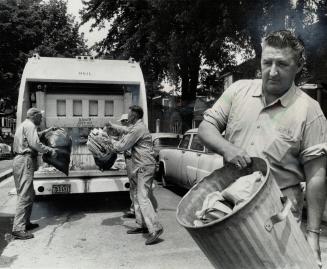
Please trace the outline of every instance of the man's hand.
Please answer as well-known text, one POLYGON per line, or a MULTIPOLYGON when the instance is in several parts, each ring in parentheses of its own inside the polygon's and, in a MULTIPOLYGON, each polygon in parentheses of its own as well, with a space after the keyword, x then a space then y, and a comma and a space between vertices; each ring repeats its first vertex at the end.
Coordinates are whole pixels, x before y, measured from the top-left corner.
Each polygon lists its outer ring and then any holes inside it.
POLYGON ((103 129, 103 131, 107 132, 107 134, 109 130, 112 129, 112 124, 110 121, 106 123, 103 129))
POLYGON ((245 150, 232 144, 230 144, 228 151, 227 149, 223 157, 226 162, 233 164, 239 169, 241 169, 245 168, 251 163, 251 159, 250 157, 245 150))
POLYGON ((58 127, 53 127, 55 126, 51 127, 50 126, 49 131, 55 131, 59 129, 58 127))
POLYGON ((319 267, 320 268, 322 267, 321 254, 319 242, 319 234, 308 231, 307 234, 307 240, 312 250, 313 250, 314 256, 316 260, 319 267))
POLYGON ((111 129, 112 127, 112 123, 110 121, 106 123, 105 126, 107 129, 111 129))

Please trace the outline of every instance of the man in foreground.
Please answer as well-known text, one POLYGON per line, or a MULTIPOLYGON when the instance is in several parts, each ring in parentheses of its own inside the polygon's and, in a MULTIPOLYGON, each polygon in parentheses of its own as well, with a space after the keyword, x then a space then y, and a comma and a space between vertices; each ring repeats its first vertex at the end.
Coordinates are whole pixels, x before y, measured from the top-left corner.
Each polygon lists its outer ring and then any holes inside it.
POLYGON ((290 32, 285 30, 271 33, 263 39, 261 63, 262 80, 240 80, 231 85, 216 102, 213 107, 204 113, 204 119, 199 127, 199 135, 204 144, 217 153, 223 156, 225 161, 233 164, 240 169, 246 167, 251 161, 250 156, 255 156, 267 159, 271 168, 271 174, 278 184, 283 194, 289 197, 293 203, 293 214, 300 223, 303 204, 303 194, 301 190, 300 181, 306 181, 307 186, 306 197, 308 210, 307 229, 307 239, 321 267, 321 262, 319 241, 320 227, 326 200, 326 145, 327 139, 326 120, 318 103, 295 86, 294 81, 296 74, 302 69, 304 62, 304 47, 290 32), (225 136, 220 135, 225 131, 225 136))
MULTIPOLYGON (((17 129, 14 137, 13 150, 16 156, 13 161, 13 173, 17 194, 17 203, 16 212, 13 225, 12 234, 15 239, 20 239, 24 240, 33 238, 35 236, 29 231, 38 227, 39 225, 35 223, 31 223, 30 220, 35 193, 33 183, 33 177, 37 161, 38 152, 42 153, 46 153, 50 152, 54 157, 56 154, 55 150, 42 144, 39 139, 39 135, 37 131, 37 126, 39 126, 42 120, 42 115, 40 110, 36 108, 30 108, 27 112, 27 118, 21 123, 17 129)), ((43 134, 48 131, 53 130, 50 128, 41 132, 43 134)))
MULTIPOLYGON (((163 228, 159 222, 154 203, 150 198, 152 194, 152 185, 155 169, 155 160, 152 145, 152 138, 147 128, 142 120, 143 116, 143 109, 138 106, 131 106, 128 116, 128 121, 130 125, 127 132, 124 135, 119 141, 112 141, 114 150, 117 152, 123 152, 127 150, 131 150, 132 166, 132 174, 131 178, 136 181, 136 195, 134 202, 136 221, 136 223, 140 226, 127 231, 128 234, 149 233, 148 237, 145 244, 148 245, 158 242, 159 237, 163 232, 163 228)), ((109 129, 113 126, 110 122, 105 128, 109 129)))

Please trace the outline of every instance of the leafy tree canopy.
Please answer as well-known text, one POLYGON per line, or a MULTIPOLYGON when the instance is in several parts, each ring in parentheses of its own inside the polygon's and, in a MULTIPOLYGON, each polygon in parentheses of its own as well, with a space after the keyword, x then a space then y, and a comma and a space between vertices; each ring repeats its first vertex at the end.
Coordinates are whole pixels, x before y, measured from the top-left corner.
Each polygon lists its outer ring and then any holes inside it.
POLYGON ((79 27, 72 16, 67 14, 66 2, 62 0, 51 0, 43 2, 36 0, 24 0, 18 1, 10 0, 0 1, 0 97, 9 97, 15 104, 17 97, 17 91, 23 69, 28 58, 34 53, 38 53, 42 56, 65 56, 70 57, 87 52, 84 37, 79 35, 78 30, 79 27))
MULTIPOLYGON (((246 55, 256 55, 252 63, 259 68, 259 57, 261 53, 261 38, 268 32, 281 29, 290 29, 302 35, 311 53, 317 55, 317 48, 326 52, 326 34, 320 34, 320 42, 312 42, 320 31, 326 28, 326 0, 300 0, 296 2, 289 0, 222 0, 218 1, 214 0, 115 0, 108 1, 102 0, 84 0, 85 9, 81 12, 84 22, 94 18, 93 28, 102 27, 105 21, 109 21, 111 26, 106 37, 95 46, 100 56, 121 59, 126 59, 132 56, 141 64, 147 85, 148 95, 154 95, 154 91, 158 89, 159 81, 166 77, 181 89, 181 96, 185 107, 194 100, 197 92, 203 94, 209 93, 219 97, 223 84, 219 78, 223 69, 232 71, 236 64, 235 53, 241 49, 246 55)), ((326 55, 321 53, 317 56, 312 56, 306 72, 314 72, 317 68, 318 60, 322 61, 321 55, 326 55)))
POLYGON ((177 85, 181 85, 182 99, 186 101, 194 100, 198 85, 200 80, 212 81, 212 73, 236 64, 235 57, 235 51, 241 47, 248 53, 253 50, 259 56, 261 52, 261 38, 264 31, 283 28, 285 24, 285 16, 291 8, 290 2, 281 0, 270 1, 262 0, 249 0, 245 1, 233 0, 183 0, 177 1, 155 0, 138 0, 130 1, 118 0, 112 1, 97 0, 83 1, 86 7, 82 13, 84 22, 90 19, 96 19, 92 27, 102 26, 106 20, 112 23, 106 38, 96 46, 100 55, 109 55, 115 58, 127 58, 132 55, 140 62, 146 77, 147 82, 160 80, 166 76, 177 85))

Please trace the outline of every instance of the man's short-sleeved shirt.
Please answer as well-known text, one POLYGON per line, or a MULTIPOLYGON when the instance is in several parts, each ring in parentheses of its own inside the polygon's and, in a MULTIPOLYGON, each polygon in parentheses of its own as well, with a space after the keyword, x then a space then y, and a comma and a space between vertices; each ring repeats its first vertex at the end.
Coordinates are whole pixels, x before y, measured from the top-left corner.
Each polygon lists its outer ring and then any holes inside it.
POLYGON ((39 139, 36 126, 35 125, 30 119, 25 119, 17 128, 15 133, 13 145, 13 149, 14 153, 19 154, 31 153, 33 156, 37 156, 37 152, 43 153, 47 153, 50 149, 50 148, 42 144, 39 139))
POLYGON ((318 102, 313 99, 294 85, 281 97, 276 100, 272 104, 266 105, 262 93, 262 80, 240 80, 231 85, 222 95, 214 105, 204 113, 204 120, 213 124, 221 132, 225 131, 225 139, 237 146, 243 148, 251 156, 255 156, 267 159, 270 164, 271 172, 281 189, 298 184, 305 179, 303 166, 306 162, 326 153, 327 138, 326 121, 318 102))

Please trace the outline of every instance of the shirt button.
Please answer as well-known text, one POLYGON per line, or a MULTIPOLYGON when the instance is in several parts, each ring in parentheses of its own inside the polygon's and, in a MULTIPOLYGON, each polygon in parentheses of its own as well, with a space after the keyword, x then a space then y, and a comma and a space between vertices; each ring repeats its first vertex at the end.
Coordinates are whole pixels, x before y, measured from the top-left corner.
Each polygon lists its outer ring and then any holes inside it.
POLYGON ((259 130, 260 126, 260 125, 258 125, 257 127, 259 130))
POLYGON ((252 142, 249 144, 253 146, 254 144, 254 142, 252 142))

